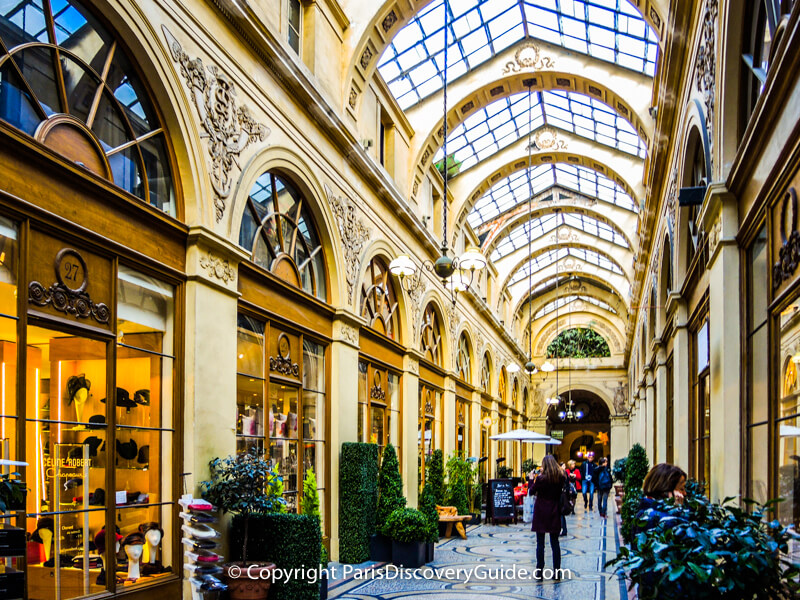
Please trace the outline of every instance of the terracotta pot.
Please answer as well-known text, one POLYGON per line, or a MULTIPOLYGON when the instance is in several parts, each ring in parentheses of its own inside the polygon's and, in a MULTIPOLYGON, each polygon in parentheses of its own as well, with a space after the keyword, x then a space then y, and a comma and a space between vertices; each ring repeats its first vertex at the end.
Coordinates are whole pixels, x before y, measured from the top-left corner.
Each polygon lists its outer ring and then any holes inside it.
POLYGON ((224 578, 229 590, 229 596, 231 600, 266 600, 272 580, 272 572, 276 566, 272 563, 236 563, 225 566, 224 578), (235 577, 231 576, 230 571, 235 566, 234 572, 239 576, 235 577), (250 571, 255 579, 248 576, 249 567, 253 567, 250 571))

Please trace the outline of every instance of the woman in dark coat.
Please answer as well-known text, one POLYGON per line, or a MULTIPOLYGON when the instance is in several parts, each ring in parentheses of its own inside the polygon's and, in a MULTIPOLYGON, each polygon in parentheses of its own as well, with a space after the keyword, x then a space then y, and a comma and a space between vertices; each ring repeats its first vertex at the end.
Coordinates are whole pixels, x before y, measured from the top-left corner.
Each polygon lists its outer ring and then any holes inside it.
POLYGON ((544 553, 545 535, 550 533, 550 543, 552 551, 556 579, 558 579, 561 562, 559 539, 559 534, 562 529, 560 499, 566 478, 555 459, 552 455, 546 455, 543 461, 542 472, 533 483, 533 492, 536 496, 533 516, 532 529, 537 535, 537 569, 539 576, 544 566, 544 553))

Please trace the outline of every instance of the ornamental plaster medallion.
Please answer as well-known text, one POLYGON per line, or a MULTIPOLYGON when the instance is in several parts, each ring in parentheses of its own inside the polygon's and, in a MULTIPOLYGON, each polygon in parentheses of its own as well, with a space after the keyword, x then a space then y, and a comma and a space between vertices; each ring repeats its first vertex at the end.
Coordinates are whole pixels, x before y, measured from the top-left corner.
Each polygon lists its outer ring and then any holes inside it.
POLYGON ((385 33, 389 33, 388 32, 398 20, 395 10, 393 10, 382 20, 382 28, 385 33))
POLYGON ((263 141, 271 131, 256 121, 246 106, 237 106, 235 85, 229 76, 214 65, 205 67, 200 58, 191 59, 174 36, 162 25, 173 60, 180 66, 180 71, 191 94, 192 99, 205 132, 202 136, 208 139, 208 153, 210 157, 211 184, 215 194, 214 202, 216 221, 222 221, 226 208, 226 201, 230 196, 234 178, 232 172, 234 166, 242 170, 238 160, 241 153, 252 143, 263 141))
POLYGON ((514 61, 507 62, 502 72, 503 74, 516 73, 526 69, 538 70, 551 69, 555 67, 555 62, 550 56, 542 56, 540 49, 535 43, 526 43, 517 50, 514 56, 514 61))
POLYGON ((223 260, 210 254, 200 259, 200 266, 207 271, 209 276, 220 280, 224 283, 235 282, 236 278, 236 270, 232 267, 227 259, 223 260))
POLYGON ((536 148, 540 150, 564 150, 568 148, 568 144, 565 140, 559 139, 557 130, 551 127, 544 127, 535 133, 534 138, 536 148))
POLYGON ((348 304, 352 303, 353 295, 359 270, 361 253, 366 243, 371 238, 371 232, 356 213, 356 206, 349 198, 336 196, 332 190, 325 183, 324 188, 332 211, 336 219, 340 234, 346 263, 346 278, 348 293, 348 304))
POLYGON ((716 52, 716 31, 718 11, 718 0, 706 0, 703 18, 701 38, 696 61, 696 82, 697 90, 703 94, 706 111, 706 125, 709 147, 712 151, 711 156, 713 165, 713 141, 715 102, 716 52))

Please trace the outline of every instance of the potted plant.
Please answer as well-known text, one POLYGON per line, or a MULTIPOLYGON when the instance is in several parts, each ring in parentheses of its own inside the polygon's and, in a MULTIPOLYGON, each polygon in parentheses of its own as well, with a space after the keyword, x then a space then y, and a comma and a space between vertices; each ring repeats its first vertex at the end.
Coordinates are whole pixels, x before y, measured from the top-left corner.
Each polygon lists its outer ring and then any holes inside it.
POLYGON ((743 501, 750 509, 729 503, 714 504, 702 495, 687 494, 682 506, 672 500, 660 501, 653 508, 662 516, 656 525, 637 534, 635 542, 628 547, 621 547, 618 556, 607 565, 616 565, 618 571, 624 571, 632 585, 638 585, 638 597, 642 600, 685 597, 690 594, 693 600, 788 600, 800 592, 800 565, 790 561, 789 545, 795 534, 775 520, 776 500, 762 506, 752 501, 743 501))
MULTIPOLYGON (((305 474, 303 485, 303 495, 301 499, 301 513, 307 515, 316 519, 320 529, 320 537, 322 540, 322 523, 320 509, 319 510, 320 503, 316 477, 313 468, 309 468, 305 474)), ((327 547, 321 542, 320 563, 321 567, 320 590, 320 600, 326 600, 328 596, 328 579, 327 575, 328 559, 327 547)))
POLYGON ((626 473, 626 465, 627 459, 623 457, 615 461, 612 470, 612 476, 615 482, 614 487, 616 496, 620 496, 624 495, 624 485, 626 473))
POLYGON ((409 568, 418 568, 426 563, 426 544, 429 534, 429 520, 423 512, 410 508, 402 508, 394 511, 387 520, 386 529, 391 532, 392 544, 392 562, 397 566, 409 568))
POLYGON ((621 508, 620 514, 622 521, 621 533, 626 543, 630 543, 632 538, 632 530, 634 518, 639 509, 642 495, 641 491, 645 477, 650 469, 645 449, 639 444, 634 444, 628 455, 625 468, 625 484, 624 488, 625 496, 621 508))
POLYGON ((378 497, 376 515, 376 533, 370 536, 370 560, 378 562, 387 562, 392 560, 391 552, 392 548, 392 542, 389 534, 386 530, 386 522, 394 510, 406 507, 406 500, 402 493, 402 480, 399 470, 399 464, 395 448, 388 443, 384 450, 378 478, 378 497))
POLYGON ((513 472, 512 468, 505 466, 501 466, 497 468, 498 479, 508 479, 513 477, 513 472))
POLYGON ((480 523, 480 511, 475 515, 475 490, 477 479, 477 470, 473 463, 454 453, 448 460, 446 466, 448 483, 447 484, 447 495, 446 502, 448 506, 455 506, 459 515, 471 515, 470 524, 480 523))
MULTIPOLYGON (((242 562, 236 565, 238 571, 247 573, 248 561, 248 536, 250 520, 257 515, 283 511, 286 503, 282 496, 282 481, 271 461, 264 459, 262 452, 255 448, 251 448, 247 452, 222 459, 216 458, 209 462, 211 479, 201 482, 202 496, 225 513, 237 515, 243 519, 244 529, 242 548, 242 562)), ((231 600, 266 600, 270 585, 270 578, 230 577, 229 570, 234 564, 227 564, 225 570, 225 576, 231 600)), ((275 569, 274 563, 257 564, 259 574, 265 569, 275 569)))
POLYGON ((426 482, 419 500, 419 509, 425 516, 427 520, 426 551, 426 562, 431 562, 434 560, 435 544, 439 539, 439 518, 432 487, 429 482, 426 482))
MULTIPOLYGON (((4 514, 25 509, 25 500, 27 489, 24 482, 14 478, 19 476, 18 472, 0 475, 0 514, 4 514)), ((0 525, 0 547, 4 556, 24 556, 26 552, 26 534, 25 529, 8 525, 0 525)), ((24 596, 25 580, 25 572, 8 567, 0 575, 0 589, 5 590, 11 598, 24 596)))

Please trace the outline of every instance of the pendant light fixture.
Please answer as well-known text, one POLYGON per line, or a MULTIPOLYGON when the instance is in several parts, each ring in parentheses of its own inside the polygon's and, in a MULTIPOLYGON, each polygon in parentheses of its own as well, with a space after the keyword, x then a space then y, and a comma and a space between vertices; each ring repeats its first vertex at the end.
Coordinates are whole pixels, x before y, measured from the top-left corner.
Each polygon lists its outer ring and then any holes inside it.
MULTIPOLYGON (((447 149, 448 125, 447 119, 448 105, 447 91, 448 83, 447 71, 448 67, 448 34, 450 26, 450 8, 447 0, 443 0, 444 20, 444 63, 442 75, 443 81, 443 157, 442 161, 443 191, 443 233, 440 256, 433 262, 427 259, 421 261, 424 268, 435 273, 450 294, 452 302, 455 306, 458 293, 470 289, 474 282, 476 272, 480 272, 486 265, 486 259, 477 247, 470 246, 461 257, 448 257, 449 250, 448 237, 448 189, 449 169, 447 149)), ((390 262, 389 272, 398 277, 403 288, 409 293, 417 289, 422 284, 421 271, 409 255, 401 255, 390 262)))

